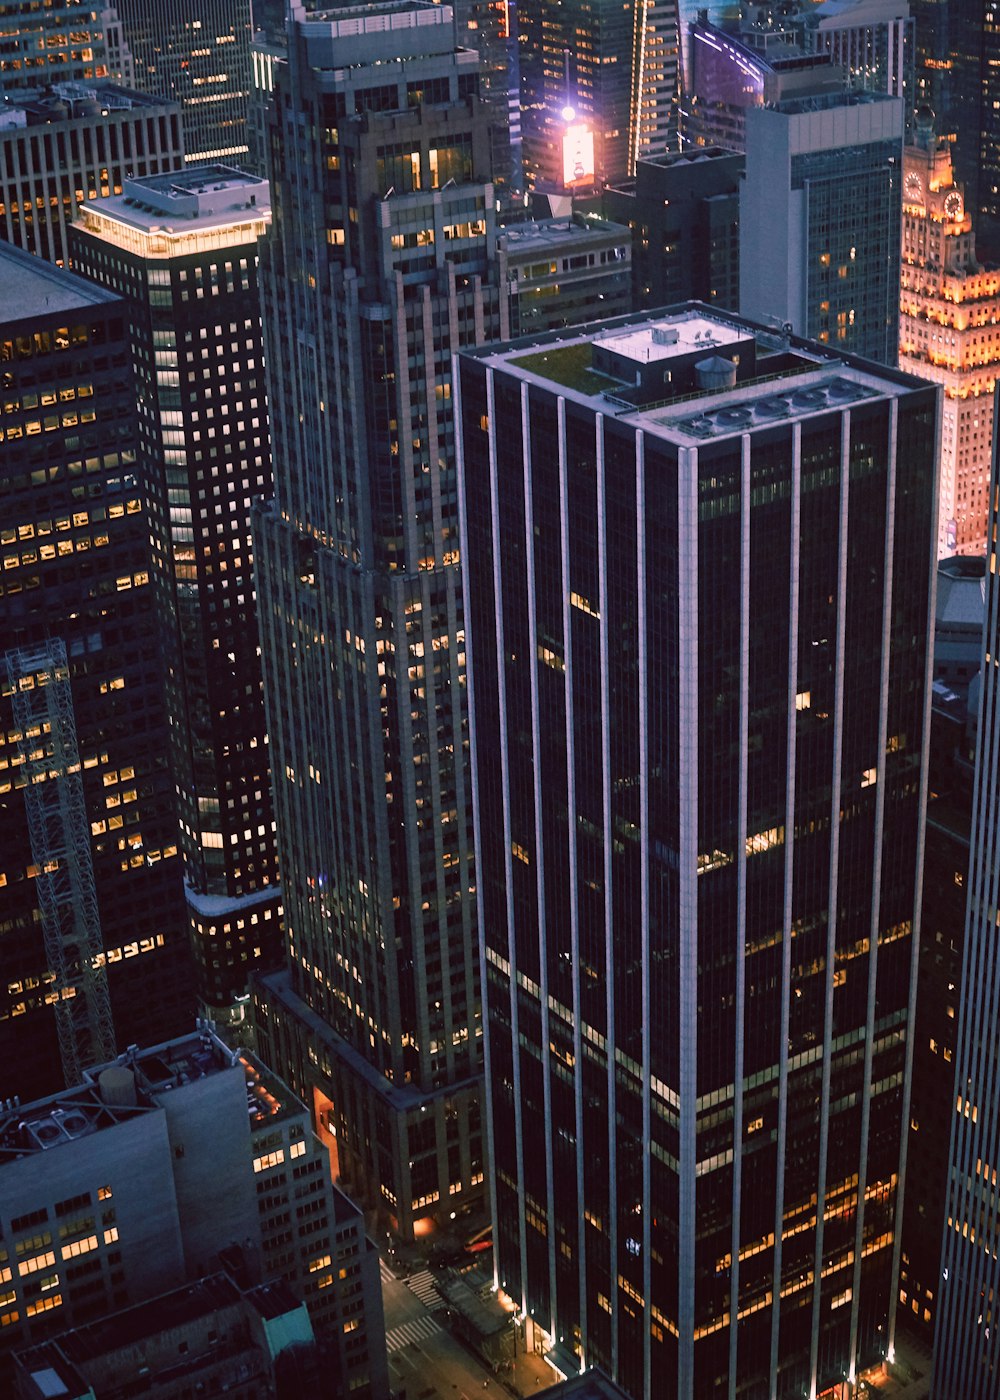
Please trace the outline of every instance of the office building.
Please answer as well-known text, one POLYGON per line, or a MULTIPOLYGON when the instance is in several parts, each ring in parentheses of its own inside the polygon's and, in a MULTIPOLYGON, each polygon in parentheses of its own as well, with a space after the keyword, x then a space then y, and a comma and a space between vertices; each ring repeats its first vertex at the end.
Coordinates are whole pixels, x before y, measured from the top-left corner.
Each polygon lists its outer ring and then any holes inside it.
POLYGON ((0 1092, 30 1098, 51 1090, 97 1056, 150 1032, 168 1036, 191 1015, 173 793, 166 761, 167 724, 155 631, 147 517, 137 473, 137 433, 125 305, 119 298, 7 245, 0 246, 0 279, 5 289, 0 345, 3 403, 0 629, 5 650, 0 669, 0 956, 3 962, 0 1038, 5 1066, 0 1092), (109 987, 114 1030, 106 1025, 94 1043, 74 991, 93 979, 109 987), (50 728, 51 783, 45 777, 45 754, 32 743, 35 722, 50 728), (51 961, 61 946, 71 964, 60 970, 51 961), (90 955, 73 952, 74 935, 90 955))
POLYGON ((996 1208, 997 1136, 1000 1095, 997 1091, 998 1027, 998 992, 995 954, 1000 872, 1000 827, 997 798, 1000 773, 1000 580, 997 537, 1000 478, 995 449, 987 534, 989 541, 986 600, 967 887, 966 919, 957 1005, 957 1027, 945 1214, 935 1331, 933 1393, 985 1400, 996 1393, 1000 1364, 997 1306, 1000 1289, 998 1219, 996 1208))
POLYGON ((946 85, 942 132, 954 138, 955 177, 962 187, 974 221, 980 249, 993 260, 1000 260, 1000 106, 994 105, 1000 102, 996 73, 1000 60, 1000 24, 993 0, 981 5, 949 5, 946 22, 948 38, 941 73, 946 85))
POLYGON ((251 88, 251 2, 242 0, 113 0, 114 23, 121 36, 119 45, 130 54, 135 85, 143 91, 178 103, 182 106, 186 157, 189 162, 222 161, 241 165, 248 157, 248 116, 251 88))
POLYGON ((828 52, 834 63, 843 67, 850 88, 879 92, 903 99, 908 119, 915 102, 914 92, 915 23, 907 0, 820 0, 819 4, 801 2, 787 21, 799 37, 806 52, 828 52))
POLYGON ((365 1400, 386 1400, 387 1386, 378 1262, 359 1211, 331 1183, 327 1150, 311 1132, 307 1108, 253 1055, 230 1050, 204 1021, 195 1033, 147 1050, 133 1049, 117 1061, 88 1072, 82 1083, 52 1098, 8 1109, 0 1119, 0 1210, 8 1307, 0 1322, 0 1347, 8 1349, 45 1340, 69 1328, 79 1328, 225 1268, 246 1286, 278 1280, 306 1305, 317 1337, 332 1345, 338 1371, 365 1400))
POLYGON ((159 632, 165 659, 173 777, 176 788, 188 916, 201 1010, 213 1019, 232 1024, 246 1012, 248 974, 255 967, 277 965, 281 955, 281 912, 250 534, 250 501, 271 494, 271 475, 256 246, 271 220, 267 182, 220 165, 206 165, 173 175, 126 181, 122 195, 85 205, 71 241, 75 269, 127 299, 134 364, 144 410, 140 420, 140 468, 150 512, 159 632))
POLYGON ((633 175, 638 157, 663 153, 677 136, 677 9, 674 0, 656 6, 632 0, 623 5, 600 0, 592 4, 577 0, 555 7, 533 0, 518 3, 521 135, 524 175, 528 187, 542 191, 588 192, 633 175))
POLYGON ((894 1337, 901 1166, 909 1099, 908 1038, 924 806, 937 390, 910 377, 691 303, 677 310, 461 355, 458 410, 476 822, 497 1282, 557 1353, 563 1371, 600 1364, 629 1395, 654 1400, 721 1394, 815 1395, 891 1358, 894 1337))
POLYGON ((899 99, 871 93, 853 92, 788 99, 773 107, 749 109, 746 118, 746 173, 740 195, 740 312, 753 319, 789 325, 793 332, 891 365, 897 360, 898 337, 903 107, 899 99))
POLYGON ((739 189, 745 161, 740 154, 710 146, 639 160, 634 180, 604 190, 602 204, 606 217, 629 226, 632 233, 632 273, 634 309, 646 309, 675 304, 685 300, 699 300, 723 309, 735 310, 739 303, 739 189))
POLYGON ((827 51, 805 52, 796 34, 783 27, 756 27, 730 33, 701 19, 690 26, 692 80, 685 91, 683 107, 684 148, 710 146, 741 152, 746 149, 746 117, 749 109, 775 104, 787 98, 845 91, 844 67, 834 64, 827 51))
POLYGON ((993 429, 993 392, 1000 370, 1000 267, 984 268, 977 259, 973 219, 965 203, 963 188, 953 180, 952 143, 934 137, 931 115, 924 109, 918 115, 917 142, 904 149, 900 335, 900 367, 941 384, 944 390, 939 497, 938 553, 943 558, 956 553, 985 555, 993 429))
POLYGON ((552 218, 507 225, 499 231, 498 259, 501 283, 506 287, 510 305, 510 335, 515 336, 580 324, 631 311, 631 234, 627 227, 576 213, 564 219, 552 218))
POLYGON ((913 1037, 914 1055, 899 1282, 900 1322, 927 1344, 932 1343, 941 1283, 941 1245, 948 1197, 949 1141, 955 1110, 955 1050, 969 861, 978 684, 984 617, 984 560, 958 556, 938 564, 931 729, 928 757, 929 788, 920 933, 917 995, 913 1037))
POLYGON ((99 0, 51 0, 43 6, 35 0, 6 0, 0 15, 0 96, 4 97, 19 90, 41 88, 58 81, 92 83, 108 77, 102 10, 99 0))
POLYGON ((184 151, 179 108, 174 103, 161 101, 105 81, 87 86, 62 82, 43 92, 16 93, 0 106, 0 239, 56 263, 67 263, 67 232, 83 202, 121 194, 125 179, 176 170, 183 164, 184 151))
POLYGON ((87 1400, 133 1392, 137 1384, 150 1400, 187 1400, 191 1395, 229 1393, 247 1400, 273 1400, 281 1380, 308 1389, 319 1384, 317 1347, 306 1308, 283 1285, 264 1285, 242 1292, 227 1274, 215 1274, 16 1354, 14 1360, 13 1393, 16 1400, 87 1400))
POLYGON ((452 349, 504 335, 507 307, 499 282, 488 107, 479 100, 477 54, 456 46, 449 7, 406 1, 315 15, 290 24, 286 63, 278 64, 271 122, 273 227, 261 255, 275 475, 273 501, 254 514, 254 546, 289 971, 264 981, 255 1007, 261 1052, 334 1129, 340 1173, 360 1200, 379 1206, 405 1236, 423 1216, 455 1208, 482 1191, 485 1169, 479 1115, 482 1066, 460 569, 450 370, 452 349), (303 120, 322 132, 322 140, 301 143, 303 120), (418 91, 438 98, 413 106, 418 91))

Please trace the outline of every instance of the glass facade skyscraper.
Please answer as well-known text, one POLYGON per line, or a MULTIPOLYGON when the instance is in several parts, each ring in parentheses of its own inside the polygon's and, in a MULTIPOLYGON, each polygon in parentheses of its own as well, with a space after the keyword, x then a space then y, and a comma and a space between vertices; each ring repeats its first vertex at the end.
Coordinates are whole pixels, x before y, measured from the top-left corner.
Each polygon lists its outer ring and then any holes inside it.
POLYGON ((494 1165, 497 1281, 560 1351, 566 1368, 599 1363, 636 1399, 813 1395, 891 1354, 894 1321, 924 799, 938 390, 920 381, 695 305, 461 356, 457 386, 491 1154, 494 1165))

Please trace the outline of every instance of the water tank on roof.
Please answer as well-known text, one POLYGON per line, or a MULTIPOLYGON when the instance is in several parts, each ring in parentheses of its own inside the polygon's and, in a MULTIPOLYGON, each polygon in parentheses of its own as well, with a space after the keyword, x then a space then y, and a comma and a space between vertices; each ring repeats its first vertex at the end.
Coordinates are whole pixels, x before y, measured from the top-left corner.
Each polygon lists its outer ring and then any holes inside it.
POLYGON ((137 1102, 136 1085, 134 1072, 125 1065, 112 1065, 101 1072, 98 1081, 99 1092, 104 1103, 110 1106, 127 1107, 135 1106, 137 1102))
POLYGON ((719 391, 734 387, 736 383, 736 367, 735 363, 721 356, 712 356, 696 363, 694 369, 697 384, 700 389, 719 391))

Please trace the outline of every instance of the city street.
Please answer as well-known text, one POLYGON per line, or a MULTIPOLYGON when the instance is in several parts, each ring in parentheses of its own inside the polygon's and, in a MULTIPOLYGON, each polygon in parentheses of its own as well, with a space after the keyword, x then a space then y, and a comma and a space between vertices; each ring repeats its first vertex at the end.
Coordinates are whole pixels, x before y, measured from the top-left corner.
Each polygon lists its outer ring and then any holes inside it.
POLYGON ((444 1307, 431 1282, 433 1276, 426 1270, 415 1271, 407 1282, 394 1276, 384 1258, 380 1261, 391 1389, 396 1400, 509 1400, 509 1396, 536 1394, 559 1379, 539 1355, 518 1356, 513 1375, 498 1381, 480 1360, 447 1330, 444 1307), (418 1292, 434 1304, 430 1308, 418 1292))

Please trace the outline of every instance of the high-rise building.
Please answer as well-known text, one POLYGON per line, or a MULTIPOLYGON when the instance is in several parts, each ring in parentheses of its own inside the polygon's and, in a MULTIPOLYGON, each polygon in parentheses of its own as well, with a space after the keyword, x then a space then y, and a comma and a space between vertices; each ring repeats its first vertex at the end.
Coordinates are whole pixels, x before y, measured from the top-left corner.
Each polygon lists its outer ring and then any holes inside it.
POLYGON ((62 1082, 54 1005, 72 999, 73 969, 61 973, 49 959, 72 925, 69 911, 90 924, 87 942, 100 945, 86 965, 105 970, 118 1045, 176 1031, 191 1016, 190 969, 184 924, 174 798, 167 763, 167 721, 155 625, 148 518, 138 477, 136 409, 124 302, 103 290, 8 245, 0 245, 0 280, 5 290, 0 326, 0 378, 3 388, 0 625, 6 664, 0 668, 0 953, 4 994, 0 1002, 1 1094, 33 1098, 62 1082), (47 780, 30 713, 26 729, 17 721, 17 702, 33 697, 33 678, 45 682, 64 708, 60 734, 50 733, 53 768, 47 780), (52 801, 54 828, 30 824, 29 798, 52 801), (74 894, 51 886, 52 875, 77 881, 74 894), (64 853, 53 867, 47 851, 53 840, 64 853))
POLYGON ((976 684, 982 644, 984 561, 957 556, 939 563, 935 612, 933 697, 928 762, 929 787, 918 963, 918 987, 912 1038, 914 1056, 899 1278, 900 1325, 931 1343, 940 1293, 940 1253, 948 1193, 948 1155, 951 1124, 955 1110, 954 1082, 957 1016, 965 917, 975 742, 976 684))
POLYGON ((331 1127, 344 1179, 408 1236, 415 1221, 482 1191, 486 1166, 480 1130, 481 1042, 458 519, 450 372, 452 349, 501 337, 508 325, 498 272, 489 106, 479 100, 479 57, 455 45, 450 7, 403 0, 292 20, 269 114, 274 222, 262 256, 275 498, 254 515, 254 546, 289 971, 263 980, 255 1011, 261 1051, 331 1127))
POLYGON ((1000 872, 1000 821, 997 814, 1000 785, 1000 556, 997 535, 1000 524, 1000 470, 995 446, 987 536, 986 610, 978 716, 964 942, 957 1006, 957 1036, 944 1228, 935 1333, 934 1394, 986 1400, 996 1394, 1000 1369, 1000 1280, 996 1174, 1000 1169, 997 1135, 1000 1104, 998 1065, 1000 995, 995 954, 1000 872))
POLYGON ((306 1305, 317 1336, 331 1344, 336 1374, 345 1379, 344 1390, 365 1400, 386 1400, 388 1389, 378 1258, 357 1208, 331 1183, 328 1151, 312 1133, 307 1109, 257 1057, 230 1049, 205 1022, 193 1033, 143 1051, 134 1046, 116 1062, 91 1069, 82 1082, 49 1099, 7 1107, 0 1117, 0 1219, 6 1304, 0 1331, 0 1348, 5 1350, 99 1320, 224 1267, 246 1285, 279 1279, 306 1305))
POLYGON ((248 156, 248 118, 251 89, 251 0, 123 0, 113 0, 114 21, 121 36, 120 44, 131 56, 133 79, 138 89, 182 104, 186 160, 242 163, 248 156))
POLYGON ((979 4, 954 4, 947 6, 947 51, 943 58, 947 105, 942 130, 955 139, 954 161, 956 178, 962 186, 973 217, 980 246, 993 259, 1000 259, 1000 87, 996 76, 1000 65, 1000 5, 994 0, 979 4))
POLYGON ((271 473, 256 248, 270 221, 268 182, 226 167, 208 164, 173 175, 126 181, 122 196, 85 204, 71 241, 75 269, 125 298, 140 399, 140 469, 150 515, 159 633, 166 661, 166 691, 188 915, 201 1009, 214 1020, 233 1023, 245 1014, 249 971, 281 961, 280 901, 250 534, 250 502, 271 492, 271 473))
POLYGON ((986 553, 993 429, 993 391, 1000 372, 1000 267, 984 268, 977 259, 975 230, 962 187, 953 180, 952 143, 934 138, 930 115, 919 113, 916 144, 904 148, 900 334, 900 367, 941 384, 944 389, 938 520, 938 556, 986 553))
POLYGON ((815 1395, 893 1354, 901 1167, 909 1094, 908 1037, 924 804, 937 390, 910 377, 697 305, 461 355, 457 399, 487 1066, 497 1282, 561 1353, 564 1370, 599 1364, 636 1400, 726 1394, 815 1395))
POLYGON ((84 200, 121 194, 126 178, 147 176, 177 169, 183 164, 184 152, 180 107, 104 81, 93 84, 59 83, 44 92, 17 93, 0 106, 0 238, 52 262, 66 264, 68 230, 84 200))
POLYGON ((685 147, 717 146, 732 152, 746 150, 746 115, 751 108, 775 104, 787 98, 826 92, 844 92, 845 72, 826 51, 804 52, 797 35, 782 27, 749 28, 744 31, 728 32, 701 19, 690 26, 691 78, 684 95, 682 124, 685 147))
POLYGON ((516 336, 602 319, 632 310, 630 268, 632 247, 630 231, 621 225, 577 214, 564 219, 554 218, 512 224, 499 230, 498 256, 501 284, 506 287, 510 309, 510 335, 516 336))
POLYGON ((700 147, 696 150, 640 159, 634 180, 605 190, 601 202, 606 216, 632 229, 632 269, 634 309, 648 309, 695 299, 733 311, 739 304, 739 189, 744 167, 743 155, 715 147, 700 147))
POLYGON ((49 0, 44 5, 35 0, 6 0, 0 12, 0 97, 25 88, 42 88, 52 83, 64 81, 90 83, 109 77, 101 0, 49 0))
POLYGON ((749 109, 746 116, 746 173, 740 196, 740 312, 753 319, 788 324, 795 333, 890 365, 896 362, 898 342, 903 105, 900 99, 863 91, 788 99, 770 107, 749 109))
POLYGON ((529 187, 546 191, 588 191, 633 175, 638 157, 665 152, 676 135, 676 96, 678 64, 677 11, 674 0, 655 6, 642 0, 614 3, 610 0, 573 0, 555 7, 540 0, 518 0, 521 135, 524 176, 529 187))
POLYGON ((797 9, 787 20, 807 52, 828 52, 835 63, 842 66, 849 86, 901 98, 904 102, 908 119, 914 104, 915 23, 907 0, 822 0, 817 4, 801 0, 797 9))

